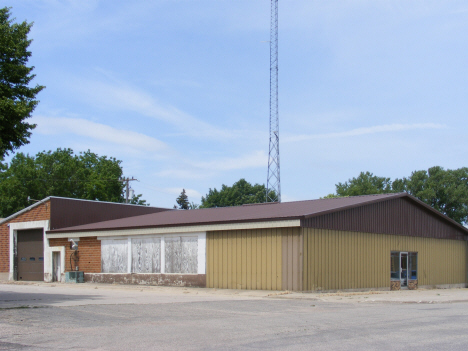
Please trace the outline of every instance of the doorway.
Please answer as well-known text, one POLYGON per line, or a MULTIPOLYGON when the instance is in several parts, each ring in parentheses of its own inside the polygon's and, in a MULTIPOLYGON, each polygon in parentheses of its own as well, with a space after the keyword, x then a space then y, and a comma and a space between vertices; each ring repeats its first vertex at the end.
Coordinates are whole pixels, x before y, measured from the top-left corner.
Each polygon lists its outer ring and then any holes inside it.
POLYGON ((400 283, 402 288, 408 286, 408 252, 400 252, 400 283))
POLYGON ((43 229, 33 229, 29 230, 17 230, 17 274, 18 280, 33 281, 44 281, 44 266, 43 229))
POLYGON ((60 282, 61 280, 61 272, 62 274, 61 267, 61 257, 60 252, 52 252, 52 281, 55 282, 60 282))

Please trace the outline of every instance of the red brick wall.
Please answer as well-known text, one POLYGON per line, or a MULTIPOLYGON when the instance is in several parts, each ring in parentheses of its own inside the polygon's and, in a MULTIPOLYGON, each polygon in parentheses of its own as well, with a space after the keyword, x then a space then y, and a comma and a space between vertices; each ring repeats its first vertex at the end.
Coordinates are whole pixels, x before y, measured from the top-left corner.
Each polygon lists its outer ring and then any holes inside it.
POLYGON ((9 229, 8 224, 12 223, 23 222, 37 221, 46 220, 50 220, 50 201, 48 201, 18 216, 7 222, 0 225, 0 272, 3 273, 9 272, 9 229))
MULTIPOLYGON (((78 260, 76 263, 79 267, 79 270, 88 273, 101 273, 101 241, 96 239, 98 237, 90 237, 88 238, 80 238, 78 245, 78 260)), ((75 263, 72 256, 72 269, 70 269, 70 255, 74 253, 70 248, 70 244, 67 238, 61 239, 49 239, 49 246, 65 246, 65 271, 75 270, 75 263)))

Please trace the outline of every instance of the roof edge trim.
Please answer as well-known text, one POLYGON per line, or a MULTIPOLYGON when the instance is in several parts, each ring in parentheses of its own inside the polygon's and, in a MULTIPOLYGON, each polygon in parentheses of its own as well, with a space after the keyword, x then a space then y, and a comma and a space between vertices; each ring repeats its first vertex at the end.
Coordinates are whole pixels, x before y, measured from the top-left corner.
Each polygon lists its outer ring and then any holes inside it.
POLYGON ((210 231, 233 230, 262 229, 285 227, 300 227, 300 219, 296 219, 292 220, 269 221, 257 222, 252 222, 236 223, 186 226, 160 227, 134 229, 90 231, 76 232, 52 233, 47 232, 45 236, 49 239, 57 238, 80 237, 92 237, 97 236, 101 237, 114 236, 130 236, 139 235, 162 234, 187 233, 194 232, 205 232, 210 231))
POLYGON ((30 210, 50 200, 51 198, 52 197, 47 197, 37 202, 5 218, 1 220, 0 221, 0 225, 5 223, 30 210))
POLYGON ((126 203, 113 202, 109 201, 92 200, 88 199, 71 198, 67 197, 53 196, 48 197, 51 199, 61 199, 79 201, 86 202, 99 203, 128 206, 135 207, 155 208, 169 210, 174 210, 171 208, 160 207, 152 206, 142 205, 126 203))
POLYGON ((331 213, 338 212, 350 209, 368 205, 376 203, 385 201, 389 201, 390 199, 394 199, 402 197, 410 196, 410 195, 404 192, 400 193, 389 193, 387 197, 374 199, 369 201, 356 204, 349 205, 337 208, 327 210, 319 212, 304 216, 304 219, 320 216, 331 213))

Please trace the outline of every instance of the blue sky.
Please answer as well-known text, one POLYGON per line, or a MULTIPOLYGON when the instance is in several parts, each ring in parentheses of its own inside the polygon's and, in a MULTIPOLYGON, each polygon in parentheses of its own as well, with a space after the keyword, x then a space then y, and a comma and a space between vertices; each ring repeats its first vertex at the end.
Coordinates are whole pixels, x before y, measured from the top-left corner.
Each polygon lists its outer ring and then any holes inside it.
MULTIPOLYGON (((33 155, 40 151, 71 147, 76 152, 88 150, 122 160, 124 175, 140 179, 131 186, 154 206, 172 207, 182 188, 186 188, 190 201, 198 203, 207 190, 245 178, 252 183, 266 183, 267 168, 269 103, 269 36, 270 0, 134 0, 130 1, 108 0, 5 0, 17 21, 33 21, 30 63, 35 66, 36 82, 47 87, 38 97, 41 101, 31 120, 37 125, 29 144, 18 150, 33 155)), ((366 171, 393 178, 407 176, 413 171, 437 165, 451 169, 467 166, 468 56, 468 3, 464 1, 394 1, 359 0, 349 1, 279 0, 279 103, 282 200, 287 201, 318 198, 334 191, 337 184, 366 171)))

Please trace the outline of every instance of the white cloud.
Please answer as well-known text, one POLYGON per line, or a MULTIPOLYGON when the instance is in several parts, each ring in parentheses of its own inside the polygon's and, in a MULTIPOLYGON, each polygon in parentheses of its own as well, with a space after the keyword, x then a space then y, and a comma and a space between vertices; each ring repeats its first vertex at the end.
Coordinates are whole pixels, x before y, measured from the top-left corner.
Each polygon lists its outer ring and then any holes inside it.
MULTIPOLYGON (((152 96, 146 92, 130 86, 114 78, 112 84, 79 78, 69 79, 68 82, 72 82, 69 88, 78 90, 79 95, 97 106, 107 109, 126 110, 135 112, 144 116, 154 118, 174 126, 183 134, 203 138, 225 139, 243 135, 240 133, 218 128, 196 118, 188 114, 173 106, 161 104, 152 96)), ((100 69, 96 70, 103 73, 100 69)))
POLYGON ((182 169, 166 169, 162 171, 156 173, 153 175, 160 177, 169 178, 173 178, 186 180, 190 179, 191 180, 196 179, 200 180, 209 178, 214 176, 216 174, 213 172, 209 172, 202 170, 198 170, 186 168, 182 169))
POLYGON ((215 171, 226 171, 244 169, 252 168, 265 167, 268 161, 268 157, 264 151, 259 150, 249 154, 240 157, 232 158, 226 158, 205 162, 192 163, 192 165, 198 168, 215 171))
POLYGON ((392 132, 396 132, 413 130, 424 129, 443 129, 447 127, 443 124, 429 123, 420 123, 418 124, 396 124, 376 126, 360 128, 353 129, 348 131, 322 134, 298 135, 287 136, 281 139, 284 142, 297 142, 306 140, 319 139, 338 138, 359 136, 379 133, 392 132))
POLYGON ((95 140, 128 147, 146 152, 154 152, 168 149, 168 146, 163 142, 143 134, 127 130, 117 129, 110 126, 93 122, 80 118, 65 118, 37 116, 33 118, 33 122, 37 124, 35 131, 40 134, 50 135, 67 134, 72 134, 83 137, 88 137, 95 140))
POLYGON ((256 151, 242 156, 229 158, 223 158, 210 161, 202 161, 198 162, 189 160, 182 161, 185 163, 183 167, 177 168, 169 168, 156 173, 155 174, 156 176, 168 178, 189 179, 205 179, 213 177, 221 173, 231 171, 266 167, 267 165, 268 157, 264 151, 256 151))

